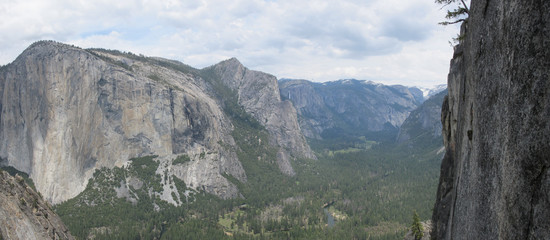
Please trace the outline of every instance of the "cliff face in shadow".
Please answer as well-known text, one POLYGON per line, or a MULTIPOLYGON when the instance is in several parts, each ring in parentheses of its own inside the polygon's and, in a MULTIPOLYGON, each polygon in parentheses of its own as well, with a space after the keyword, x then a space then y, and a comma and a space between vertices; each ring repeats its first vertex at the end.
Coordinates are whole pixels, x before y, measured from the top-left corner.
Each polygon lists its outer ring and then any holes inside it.
POLYGON ((455 50, 448 79, 449 93, 442 107, 443 138, 447 152, 442 163, 440 180, 434 212, 432 237, 436 239, 550 239, 550 132, 550 1, 472 1, 469 19, 462 27, 463 40, 455 50))

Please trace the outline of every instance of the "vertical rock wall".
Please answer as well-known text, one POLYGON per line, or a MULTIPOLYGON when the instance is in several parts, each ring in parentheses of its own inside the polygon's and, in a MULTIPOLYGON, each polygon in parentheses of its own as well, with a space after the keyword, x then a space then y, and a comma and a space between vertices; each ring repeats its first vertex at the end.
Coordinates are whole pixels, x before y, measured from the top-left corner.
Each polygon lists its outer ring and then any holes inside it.
POLYGON ((102 167, 122 166, 129 158, 150 155, 156 155, 172 159, 181 154, 186 154, 195 161, 178 171, 188 186, 207 189, 209 193, 225 198, 238 196, 238 188, 220 175, 225 172, 242 181, 246 181, 244 170, 235 153, 223 147, 220 143, 231 146, 235 144, 231 135, 232 125, 216 102, 207 91, 203 81, 192 74, 164 67, 167 63, 143 59, 133 59, 121 54, 110 54, 106 51, 84 50, 55 42, 37 42, 27 49, 13 62, 0 71, 0 158, 4 159, 0 164, 10 165, 29 174, 44 197, 52 203, 58 203, 74 197, 83 190, 95 170, 102 167))
POLYGON ((449 94, 442 107, 443 136, 447 152, 442 162, 440 182, 433 217, 432 237, 436 239, 550 239, 550 32, 550 1, 528 1, 510 0, 502 1, 473 0, 468 21, 462 27, 463 41, 455 49, 448 80, 449 94))
POLYGON ((316 157, 310 148, 301 132, 300 127, 298 123, 296 110, 290 101, 282 101, 280 95, 277 79, 273 75, 247 69, 236 59, 233 58, 213 66, 214 70, 220 77, 222 82, 231 89, 237 93, 239 104, 243 106, 246 112, 250 114, 267 129, 270 135, 271 144, 280 147, 277 157, 277 162, 281 171, 288 175, 294 175, 295 173, 289 161, 293 157, 298 157, 316 159, 316 157))

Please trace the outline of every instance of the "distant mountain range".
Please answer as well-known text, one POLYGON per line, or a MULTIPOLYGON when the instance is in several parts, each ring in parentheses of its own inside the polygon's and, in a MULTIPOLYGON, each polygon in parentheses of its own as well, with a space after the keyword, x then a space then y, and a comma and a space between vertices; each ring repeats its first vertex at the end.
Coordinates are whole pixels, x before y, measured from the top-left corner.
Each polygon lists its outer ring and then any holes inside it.
POLYGON ((431 88, 419 87, 418 87, 423 93, 424 98, 427 99, 434 95, 447 89, 447 84, 440 84, 431 88))
POLYGON ((385 85, 369 81, 350 79, 319 83, 304 80, 280 79, 279 84, 281 98, 291 100, 298 112, 300 127, 306 137, 316 139, 327 139, 345 136, 365 136, 368 140, 381 141, 393 141, 397 135, 401 126, 411 111, 415 110, 429 97, 444 90, 444 85, 440 85, 433 89, 423 89, 398 85, 385 85))

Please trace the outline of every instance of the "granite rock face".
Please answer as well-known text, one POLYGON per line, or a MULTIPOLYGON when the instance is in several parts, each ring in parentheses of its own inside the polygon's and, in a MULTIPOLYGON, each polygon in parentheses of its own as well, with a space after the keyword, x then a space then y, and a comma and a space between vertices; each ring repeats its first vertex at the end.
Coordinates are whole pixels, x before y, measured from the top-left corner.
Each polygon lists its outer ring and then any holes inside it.
MULTIPOLYGON (((98 49, 83 49, 43 40, 32 45, 12 63, 0 69, 0 151, 1 165, 9 165, 29 174, 36 184, 38 190, 49 202, 56 203, 72 198, 82 191, 95 170, 102 167, 123 166, 130 158, 157 154, 162 161, 171 161, 180 155, 185 154, 195 161, 177 169, 166 169, 172 174, 184 180, 187 185, 226 198, 240 196, 236 187, 222 175, 229 174, 242 182, 246 182, 246 175, 235 152, 236 146, 231 134, 234 127, 219 103, 224 101, 214 93, 210 84, 201 77, 201 70, 194 69, 179 62, 158 58, 151 58, 98 49)), ((224 79, 229 87, 239 86, 240 103, 268 129, 275 145, 281 146, 282 155, 314 157, 300 132, 295 111, 289 103, 280 101, 276 80, 269 75, 247 70, 241 65, 228 65, 225 70, 245 73, 243 78, 224 79)))
POLYGON ((49 204, 44 201, 35 191, 31 189, 19 175, 12 177, 5 171, 0 170, 0 239, 19 239, 23 240, 30 239, 74 239, 57 214, 51 210, 49 204))
POLYGON ((418 107, 424 101, 422 91, 417 88, 410 88, 398 85, 390 86, 365 81, 353 80, 344 80, 322 83, 316 83, 305 80, 280 80, 280 87, 281 96, 292 101, 299 115, 300 126, 305 136, 316 139, 330 138, 340 134, 361 136, 366 135, 368 139, 384 133, 395 137, 398 129, 408 116, 410 112, 418 107))
POLYGON ((265 126, 270 135, 270 144, 281 147, 277 154, 277 162, 282 172, 289 175, 295 174, 289 161, 293 158, 304 158, 317 159, 314 155, 301 132, 300 127, 298 123, 296 110, 290 101, 286 101, 281 100, 277 79, 273 75, 246 69, 237 59, 233 58, 212 66, 213 70, 219 75, 222 82, 231 89, 237 92, 239 104, 258 121, 265 126))
POLYGON ((433 216, 433 226, 432 237, 436 239, 550 239, 550 32, 550 1, 520 1, 516 0, 498 1, 472 1, 469 19, 462 27, 463 40, 455 49, 448 80, 449 93, 442 107, 443 136, 447 152, 442 162, 440 181, 433 216))

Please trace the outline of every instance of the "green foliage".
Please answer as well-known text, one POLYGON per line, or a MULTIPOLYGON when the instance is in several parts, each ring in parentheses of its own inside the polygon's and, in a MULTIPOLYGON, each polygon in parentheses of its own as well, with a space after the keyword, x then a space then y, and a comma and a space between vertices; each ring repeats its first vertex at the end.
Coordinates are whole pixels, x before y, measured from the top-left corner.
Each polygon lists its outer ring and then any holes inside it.
POLYGON ((171 163, 175 165, 176 164, 183 164, 187 162, 190 162, 191 161, 190 157, 186 154, 182 154, 184 155, 180 155, 171 163))
POLYGON ((158 75, 154 74, 150 75, 147 77, 153 80, 159 82, 157 81, 161 81, 161 79, 158 75))
POLYGON ((204 221, 197 219, 190 219, 189 221, 183 222, 179 222, 175 224, 169 226, 160 239, 165 239, 169 240, 176 239, 188 239, 192 240, 195 239, 199 240, 206 239, 227 239, 228 237, 224 234, 223 230, 219 229, 215 223, 208 221, 204 221))
MULTIPOLYGON (((455 24, 461 22, 466 21, 469 14, 469 10, 468 6, 464 0, 460 0, 460 2, 453 10, 448 10, 445 18, 453 21, 447 21, 441 22, 438 24, 444 25, 455 24), (461 17, 466 16, 463 18, 461 17)), ((455 3, 459 1, 459 0, 435 0, 436 3, 441 4, 444 6, 448 6, 455 3)))
MULTIPOLYGON (((269 144, 269 135, 266 129, 239 105, 237 94, 223 84, 212 67, 197 71, 177 63, 146 58, 142 61, 159 61, 167 67, 203 78, 223 105, 223 110, 233 123, 234 129, 232 135, 237 147, 225 146, 236 153, 246 172, 247 182, 242 182, 227 173, 221 174, 239 188, 242 198, 223 200, 199 190, 190 190, 180 178, 165 175, 164 179, 156 173, 159 165, 154 156, 131 159, 130 163, 124 168, 103 169, 97 170, 84 191, 75 198, 56 206, 56 210, 73 234, 80 240, 93 236, 97 239, 181 239, 183 235, 185 239, 401 239, 410 221, 410 212, 417 208, 420 220, 430 218, 438 180, 440 157, 437 152, 442 142, 422 141, 422 148, 411 148, 407 145, 395 145, 371 141, 369 136, 340 135, 336 138, 325 140, 312 140, 311 145, 318 155, 319 160, 297 159, 292 163, 297 175, 292 177, 280 173, 276 160, 277 149, 269 144), (174 206, 160 199, 156 193, 162 191, 162 184, 173 182, 178 192, 171 197, 175 200, 179 197, 180 206, 174 206), (326 226, 327 217, 322 207, 327 203, 331 203, 330 211, 342 216, 331 229, 326 226), (129 178, 141 180, 143 187, 136 189, 127 183, 129 178), (118 196, 116 191, 124 186, 128 186, 128 197, 118 196), (129 198, 137 200, 133 203, 129 198)), ((179 164, 191 161, 187 155, 179 155, 172 164, 179 164)), ((201 157, 205 158, 207 153, 202 153, 201 157)), ((141 56, 128 55, 137 58, 141 56)))
POLYGON ((148 194, 154 187, 152 182, 161 182, 160 176, 154 177, 158 163, 151 157, 133 159, 127 168, 100 169, 96 172, 84 192, 76 198, 56 206, 56 210, 73 234, 80 239, 93 235, 98 239, 119 239, 138 238, 176 239, 183 235, 188 239, 357 239, 401 239, 410 221, 410 212, 417 208, 422 219, 430 218, 438 177, 439 159, 432 150, 441 146, 434 143, 422 150, 412 149, 406 146, 375 145, 359 151, 345 151, 335 150, 332 156, 319 153, 319 160, 297 159, 293 164, 298 175, 291 177, 281 174, 276 164, 276 150, 268 144, 268 135, 265 129, 253 127, 240 121, 234 121, 235 128, 233 136, 239 148, 237 153, 247 173, 248 181, 244 184, 228 174, 223 174, 227 179, 238 186, 244 198, 223 200, 203 192, 193 192, 190 198, 184 200, 187 187, 183 181, 175 177, 168 178, 177 188, 183 205, 176 207, 148 194), (134 204, 123 198, 118 198, 114 189, 128 177, 137 177, 143 181, 144 188, 129 191, 140 200, 134 204), (348 217, 337 221, 333 228, 326 227, 326 215, 323 211, 323 204, 333 202, 332 211, 348 217))
MULTIPOLYGON (((105 61, 123 68, 129 71, 133 71, 132 67, 130 66, 125 62, 116 60, 103 55, 97 53, 91 49, 87 51, 97 57, 105 61)), ((113 52, 117 52, 121 53, 119 51, 115 51, 113 52)), ((96 50, 98 49, 93 49, 96 50)))
POLYGON ((423 227, 420 221, 420 219, 416 211, 414 211, 413 216, 413 221, 411 225, 411 229, 412 233, 416 240, 420 240, 423 236, 424 235, 423 231, 423 227))
POLYGON ((5 167, 0 168, 1 169, 7 172, 12 176, 20 175, 23 178, 27 185, 29 185, 35 192, 36 190, 36 188, 34 183, 27 173, 20 171, 13 167, 9 166, 5 166, 5 167))
POLYGON ((161 184, 162 180, 160 175, 155 173, 160 163, 152 160, 158 156, 145 156, 147 157, 135 158, 130 159, 131 162, 129 170, 130 174, 137 176, 144 181, 145 186, 151 188, 155 192, 161 192, 162 188, 161 184))

